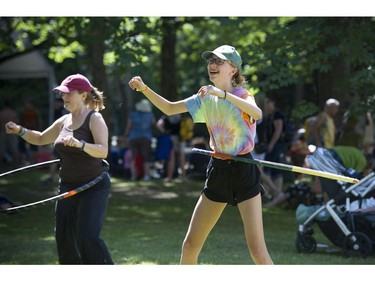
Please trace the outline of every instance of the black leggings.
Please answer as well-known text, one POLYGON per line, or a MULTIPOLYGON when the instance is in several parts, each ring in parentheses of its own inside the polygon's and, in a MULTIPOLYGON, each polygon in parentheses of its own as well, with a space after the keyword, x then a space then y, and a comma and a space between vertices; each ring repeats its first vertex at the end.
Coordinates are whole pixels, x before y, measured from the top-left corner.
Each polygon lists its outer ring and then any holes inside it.
MULTIPOLYGON (((55 232, 59 261, 60 264, 114 264, 105 243, 100 237, 106 211, 111 184, 109 174, 104 179, 88 189, 76 195, 63 200, 57 201, 55 213, 56 215, 56 225, 55 232)), ((74 188, 81 186, 86 183, 61 183, 59 192, 63 193, 74 188)))

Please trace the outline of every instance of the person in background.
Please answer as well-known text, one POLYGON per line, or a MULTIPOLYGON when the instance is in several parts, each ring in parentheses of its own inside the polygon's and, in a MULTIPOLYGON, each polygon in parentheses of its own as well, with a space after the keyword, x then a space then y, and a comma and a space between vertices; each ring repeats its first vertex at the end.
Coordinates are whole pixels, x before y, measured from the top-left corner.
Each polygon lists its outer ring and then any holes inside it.
POLYGON ((143 99, 135 104, 135 111, 131 112, 125 130, 124 135, 129 145, 132 154, 131 169, 131 180, 137 180, 136 157, 141 156, 142 160, 143 174, 143 181, 150 181, 151 153, 151 144, 153 135, 152 130, 153 127, 156 126, 156 122, 152 109, 151 103, 147 99, 143 99))
MULTIPOLYGON (((311 154, 306 157, 305 162, 306 167, 324 171, 339 173, 359 179, 371 172, 374 167, 374 159, 369 155, 364 153, 358 148, 351 146, 336 146, 330 149, 318 147, 311 154)), ((320 177, 316 177, 320 184, 324 199, 327 200, 334 197, 342 190, 340 185, 337 181, 320 177)))
MULTIPOLYGON (((20 122, 26 127, 30 129, 39 131, 42 127, 42 120, 39 111, 35 106, 31 100, 25 98, 24 102, 24 106, 20 113, 20 122)), ((20 150, 22 154, 23 160, 27 163, 35 163, 36 155, 39 149, 37 145, 27 143, 21 138, 19 140, 20 146, 20 150)))
POLYGON ((167 146, 162 144, 164 146, 157 149, 164 149, 170 147, 168 154, 166 166, 166 176, 164 179, 165 182, 170 182, 174 178, 176 162, 176 151, 180 143, 178 136, 180 130, 181 114, 171 115, 172 116, 162 115, 156 123, 156 126, 162 134, 162 136, 158 138, 158 147, 163 140, 162 138, 166 139, 171 144, 167 146))
POLYGON ((336 128, 334 119, 337 114, 339 110, 340 102, 335 99, 331 98, 326 101, 325 106, 323 111, 319 113, 311 129, 311 133, 313 140, 313 144, 318 147, 333 148, 336 144, 336 128))
MULTIPOLYGON (((336 135, 337 131, 334 118, 339 113, 340 102, 333 98, 329 98, 325 103, 324 110, 314 117, 312 124, 310 124, 310 131, 309 136, 307 140, 309 144, 313 144, 317 147, 321 147, 329 149, 333 148, 336 144, 336 135)), ((314 180, 313 186, 315 190, 322 190, 321 182, 318 177, 314 177, 313 182, 314 180)))
MULTIPOLYGON (((284 116, 276 106, 275 100, 267 97, 265 107, 265 114, 264 120, 266 144, 267 144, 265 158, 264 156, 265 161, 269 161, 278 163, 282 163, 284 161, 285 153, 285 145, 283 141, 283 133, 285 124, 285 120, 284 116)), ((283 174, 281 170, 268 167, 264 167, 263 169, 266 174, 271 177, 272 180, 276 189, 274 192, 273 196, 277 196, 281 192, 283 188, 283 174)))
POLYGON ((55 233, 59 263, 64 264, 114 264, 104 241, 100 237, 109 197, 111 184, 108 172, 108 164, 104 160, 107 156, 109 151, 108 138, 108 128, 102 116, 98 111, 104 109, 103 98, 103 93, 93 86, 87 78, 79 73, 65 78, 60 86, 54 88, 53 92, 61 95, 64 102, 64 106, 70 113, 64 115, 43 131, 32 130, 24 127, 14 122, 9 122, 5 125, 7 134, 16 134, 27 142, 36 145, 45 145, 53 143, 61 158, 61 166, 59 174, 59 195, 89 183, 100 176, 104 177, 100 181, 88 189, 74 196, 56 202, 55 215, 56 222, 55 233))
MULTIPOLYGON (((264 119, 262 118, 257 121, 256 132, 255 141, 254 139, 255 144, 254 149, 251 153, 254 158, 260 160, 265 160, 265 157, 267 149, 266 136, 265 134, 266 132, 264 124, 264 119)), ((261 173, 261 182, 264 187, 266 192, 265 196, 262 197, 262 202, 266 202, 270 200, 279 193, 278 188, 273 181, 269 175, 265 173, 263 165, 258 165, 261 173)), ((263 113, 264 115, 264 110, 263 113)))
POLYGON ((181 116, 179 135, 174 138, 178 139, 178 144, 179 142, 177 153, 177 157, 179 165, 179 170, 178 170, 181 182, 182 181, 183 182, 187 180, 186 173, 187 173, 187 169, 186 165, 187 159, 186 154, 186 150, 194 136, 194 129, 195 125, 194 122, 188 113, 186 113, 181 116))
MULTIPOLYGON (((206 169, 208 165, 210 158, 210 156, 202 154, 196 153, 191 153, 189 157, 187 173, 187 177, 190 179, 195 180, 205 180, 206 176, 206 169)), ((194 137, 191 141, 190 147, 193 148, 206 150, 210 149, 207 141, 205 137, 194 137)))
MULTIPOLYGON (((215 152, 247 158, 252 158, 251 153, 254 147, 254 140, 256 129, 256 121, 262 117, 262 112, 255 102, 254 98, 244 86, 245 79, 241 74, 242 58, 233 46, 223 45, 212 51, 206 51, 201 55, 207 62, 207 70, 210 81, 215 85, 205 85, 200 87, 198 93, 186 99, 172 102, 157 94, 144 83, 141 77, 136 76, 129 80, 130 89, 139 91, 166 115, 171 115, 189 112, 195 122, 206 123, 207 129, 210 135, 210 147, 215 152)), ((227 205, 238 206, 243 223, 247 242, 251 257, 256 264, 273 264, 267 249, 263 229, 262 208, 261 195, 265 193, 260 183, 260 172, 257 166, 240 161, 234 161, 211 157, 207 170, 207 176, 204 187, 194 210, 186 236, 183 242, 180 264, 197 264, 199 255, 206 240, 227 205)))
POLYGON ((374 133, 374 129, 373 118, 371 112, 366 112, 365 126, 363 134, 362 144, 362 148, 365 154, 373 155, 374 153, 375 138, 374 133))
POLYGON ((19 118, 17 113, 14 109, 12 105, 9 100, 5 100, 3 109, 0 112, 0 168, 0 172, 4 164, 6 157, 6 153, 10 153, 11 161, 14 166, 19 166, 21 163, 21 154, 18 146, 19 144, 17 136, 13 135, 6 134, 5 124, 10 121, 17 123, 19 122, 19 118))
MULTIPOLYGON (((293 141, 289 151, 292 166, 293 165, 303 167, 304 165, 305 159, 307 155, 311 154, 311 152, 308 147, 308 144, 305 137, 305 130, 304 128, 300 128, 297 132, 297 137, 295 141, 293 141)), ((303 175, 303 174, 298 173, 294 173, 295 179, 297 180, 302 179, 303 175)))
POLYGON ((161 133, 165 135, 170 135, 172 142, 172 147, 168 161, 167 166, 167 175, 165 179, 164 179, 167 183, 173 179, 176 172, 178 173, 182 181, 186 181, 186 170, 185 165, 186 159, 185 155, 186 141, 192 138, 192 135, 190 134, 191 128, 190 124, 184 123, 189 121, 188 117, 183 117, 180 113, 175 115, 168 116, 166 115, 162 115, 157 122, 157 126, 161 133), (178 163, 178 169, 176 169, 176 163, 178 163))
MULTIPOLYGON (((362 151, 355 147, 349 146, 336 146, 330 149, 322 148, 306 154, 307 158, 305 156, 304 167, 313 168, 311 165, 312 158, 323 156, 329 163, 328 157, 334 159, 343 166, 342 167, 348 170, 351 169, 356 173, 355 177, 361 178, 371 172, 374 167, 374 161, 368 154, 364 154, 362 151)), ((328 201, 329 199, 333 198, 342 191, 341 185, 337 181, 320 177, 316 177, 320 190, 315 186, 317 183, 313 181, 313 185, 308 189, 305 189, 306 185, 302 186, 305 188, 297 190, 299 193, 303 193, 304 195, 311 194, 317 194, 318 192, 322 192, 324 201, 328 201)), ((295 185, 285 191, 280 193, 274 200, 265 204, 264 207, 274 207, 281 204, 295 195, 295 185)), ((318 161, 320 164, 322 169, 327 169, 326 163, 321 163, 317 159, 314 162, 318 161)), ((336 173, 339 173, 339 168, 337 168, 336 173)), ((331 167, 335 168, 333 163, 331 167)))

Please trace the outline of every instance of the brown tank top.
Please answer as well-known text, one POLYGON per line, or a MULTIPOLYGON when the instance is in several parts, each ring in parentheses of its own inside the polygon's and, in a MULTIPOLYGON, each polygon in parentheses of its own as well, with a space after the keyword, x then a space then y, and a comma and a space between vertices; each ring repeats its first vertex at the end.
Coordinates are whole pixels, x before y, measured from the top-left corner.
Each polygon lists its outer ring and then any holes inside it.
POLYGON ((54 145, 60 156, 60 161, 61 167, 59 173, 60 178, 62 182, 81 182, 90 181, 106 170, 106 168, 103 159, 93 157, 82 151, 79 148, 64 146, 62 138, 73 134, 75 138, 81 141, 82 140, 88 143, 95 143, 89 125, 91 115, 96 111, 90 111, 87 115, 82 125, 78 129, 74 130, 67 128, 66 123, 67 117, 65 120, 58 137, 55 141, 54 145))

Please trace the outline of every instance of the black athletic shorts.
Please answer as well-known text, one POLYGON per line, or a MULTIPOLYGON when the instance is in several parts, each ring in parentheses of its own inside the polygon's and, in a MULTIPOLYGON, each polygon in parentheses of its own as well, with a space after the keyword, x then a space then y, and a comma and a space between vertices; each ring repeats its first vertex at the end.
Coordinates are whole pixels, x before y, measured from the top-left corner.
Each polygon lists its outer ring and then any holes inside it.
MULTIPOLYGON (((265 192, 260 182, 260 171, 257 165, 233 160, 224 160, 212 157, 207 167, 205 185, 203 191, 207 198, 216 202, 228 203, 230 205, 234 206, 241 202, 256 196, 261 192, 262 196, 265 192)), ((252 159, 251 153, 239 156, 252 159)))

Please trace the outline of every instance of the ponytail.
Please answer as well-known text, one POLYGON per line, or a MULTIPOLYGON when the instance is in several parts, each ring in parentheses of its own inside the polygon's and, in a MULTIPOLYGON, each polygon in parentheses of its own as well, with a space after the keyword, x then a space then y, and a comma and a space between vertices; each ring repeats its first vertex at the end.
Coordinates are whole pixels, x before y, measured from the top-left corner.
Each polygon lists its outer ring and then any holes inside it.
POLYGON ((94 88, 90 91, 92 92, 87 92, 88 94, 86 98, 85 103, 91 109, 97 111, 103 110, 105 108, 104 103, 103 92, 100 92, 97 88, 93 87, 94 88))

